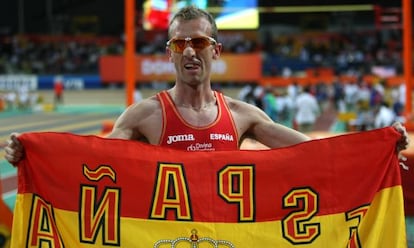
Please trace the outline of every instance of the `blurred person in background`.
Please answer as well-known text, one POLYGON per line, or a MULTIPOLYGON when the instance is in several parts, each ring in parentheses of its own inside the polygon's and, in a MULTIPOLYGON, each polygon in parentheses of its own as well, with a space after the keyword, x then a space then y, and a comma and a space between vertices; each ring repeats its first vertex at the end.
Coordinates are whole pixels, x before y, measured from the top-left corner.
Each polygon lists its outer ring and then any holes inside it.
POLYGON ((345 100, 344 83, 338 80, 337 82, 336 79, 333 83, 333 98, 335 109, 340 113, 342 113, 346 112, 345 100))
POLYGON ((62 76, 57 76, 54 81, 54 103, 55 107, 58 105, 63 103, 63 97, 64 87, 63 80, 62 76))
POLYGON ((20 110, 25 110, 29 109, 30 105, 30 103, 29 86, 26 84, 22 84, 18 89, 18 95, 17 93, 18 99, 18 106, 20 110))
POLYGON ((5 94, 6 108, 7 111, 12 111, 15 107, 17 99, 17 95, 15 91, 11 90, 5 94))
POLYGON ((255 103, 253 95, 253 85, 251 84, 245 84, 240 90, 238 94, 238 99, 245 102, 252 104, 256 104, 255 103))
POLYGON ((351 81, 352 82, 345 83, 344 86, 344 94, 345 110, 348 112, 352 112, 356 111, 357 104, 358 100, 358 91, 359 87, 358 86, 355 82, 351 81))
POLYGON ((311 86, 305 86, 302 92, 296 97, 295 104, 295 122, 299 131, 305 133, 313 131, 315 122, 320 114, 320 109, 316 98, 311 92, 311 86))
POLYGON ((375 120, 373 109, 371 109, 369 105, 369 101, 362 100, 358 100, 357 102, 355 111, 356 115, 356 119, 350 121, 351 125, 357 128, 356 129, 356 130, 361 131, 365 131, 373 129, 374 125, 374 118, 375 120))
POLYGON ((394 112, 387 102, 383 101, 378 108, 378 109, 375 114, 374 121, 374 128, 379 128, 386 127, 392 125, 392 123, 394 123, 396 119, 396 116, 394 112))
MULTIPOLYGON (((107 137, 121 139, 141 141, 170 148, 191 151, 206 151, 237 150, 245 138, 249 137, 270 148, 277 148, 289 146, 310 140, 307 135, 274 122, 260 108, 239 100, 234 99, 212 89, 211 81, 212 63, 219 58, 222 50, 222 44, 217 41, 217 27, 214 19, 210 14, 193 6, 189 6, 181 9, 175 14, 170 23, 168 31, 169 39, 165 46, 169 59, 174 65, 176 73, 175 85, 171 88, 163 91, 140 102, 129 106, 116 121, 111 132, 107 137)), ((5 158, 11 163, 15 164, 24 157, 24 148, 18 140, 18 134, 12 133, 6 147, 5 158)), ((397 143, 398 151, 406 148, 408 144, 406 129, 398 122, 394 127, 403 134, 401 140, 397 143)))
POLYGON ((396 119, 398 122, 405 123, 406 121, 404 114, 405 101, 406 87, 404 83, 392 87, 391 92, 391 98, 393 103, 392 107, 395 114, 396 115, 396 119))
POLYGON ((294 107, 294 105, 291 99, 287 94, 286 89, 277 89, 273 92, 275 92, 276 98, 276 105, 278 106, 277 111, 278 118, 278 122, 285 126, 292 127, 292 122, 294 107))
POLYGON ((290 98, 292 102, 295 102, 296 100, 296 98, 300 92, 302 90, 300 84, 299 86, 298 82, 294 81, 294 82, 288 85, 287 90, 287 94, 290 98))
POLYGON ((5 95, 4 93, 0 91, 0 112, 4 111, 6 106, 5 95))
POLYGON ((135 87, 133 95, 134 103, 138 103, 142 101, 143 100, 143 96, 141 90, 140 91, 140 86, 138 83, 135 87))
POLYGON ((266 89, 265 87, 265 92, 263 97, 262 100, 262 105, 263 109, 268 116, 274 121, 277 121, 278 119, 278 115, 277 117, 278 112, 278 110, 277 112, 278 107, 276 103, 276 96, 272 87, 267 87, 266 89))

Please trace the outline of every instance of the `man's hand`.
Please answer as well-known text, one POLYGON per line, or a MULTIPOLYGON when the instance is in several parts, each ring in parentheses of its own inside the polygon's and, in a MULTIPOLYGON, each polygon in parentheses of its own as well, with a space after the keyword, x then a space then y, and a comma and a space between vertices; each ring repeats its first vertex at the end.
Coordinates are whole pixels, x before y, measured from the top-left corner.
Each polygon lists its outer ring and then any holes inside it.
POLYGON ((19 133, 12 133, 7 141, 7 145, 5 148, 5 156, 4 156, 7 161, 12 164, 15 165, 23 158, 24 154, 24 148, 23 146, 18 139, 19 133))
POLYGON ((400 161, 400 165, 405 169, 408 169, 408 166, 407 166, 403 163, 408 160, 407 159, 404 155, 402 155, 401 151, 407 149, 409 145, 410 141, 406 129, 401 123, 397 122, 394 122, 392 126, 402 135, 400 140, 397 143, 397 147, 398 157, 400 161))

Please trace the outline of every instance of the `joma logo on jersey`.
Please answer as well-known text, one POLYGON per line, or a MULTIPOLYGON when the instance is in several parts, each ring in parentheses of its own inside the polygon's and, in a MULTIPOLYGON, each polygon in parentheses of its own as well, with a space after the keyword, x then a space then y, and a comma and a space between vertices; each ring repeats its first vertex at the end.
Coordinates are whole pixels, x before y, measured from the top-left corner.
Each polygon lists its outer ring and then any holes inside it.
POLYGON ((189 141, 195 141, 194 135, 192 134, 179 134, 181 135, 176 135, 168 136, 167 144, 171 144, 176 142, 189 141))

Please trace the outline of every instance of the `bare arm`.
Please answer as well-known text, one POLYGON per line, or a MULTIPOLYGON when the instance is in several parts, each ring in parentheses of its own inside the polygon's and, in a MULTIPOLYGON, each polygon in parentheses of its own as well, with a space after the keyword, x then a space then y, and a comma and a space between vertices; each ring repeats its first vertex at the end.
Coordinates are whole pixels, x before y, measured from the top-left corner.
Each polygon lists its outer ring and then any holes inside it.
POLYGON ((269 119, 270 120, 265 120, 257 122, 256 124, 252 126, 251 130, 254 138, 258 141, 267 146, 271 148, 278 148, 293 145, 304 142, 310 140, 310 137, 306 136, 306 135, 295 130, 282 125, 276 123, 269 119))
POLYGON ((238 131, 239 137, 250 137, 271 148, 278 148, 297 144, 311 139, 309 137, 297 131, 274 122, 260 109, 255 106, 231 98, 227 98, 228 103, 234 118, 238 131))
POLYGON ((134 131, 133 114, 138 110, 134 110, 134 106, 130 106, 119 116, 114 125, 112 131, 105 137, 109 138, 130 139, 139 138, 140 134, 135 131, 134 133, 134 131))

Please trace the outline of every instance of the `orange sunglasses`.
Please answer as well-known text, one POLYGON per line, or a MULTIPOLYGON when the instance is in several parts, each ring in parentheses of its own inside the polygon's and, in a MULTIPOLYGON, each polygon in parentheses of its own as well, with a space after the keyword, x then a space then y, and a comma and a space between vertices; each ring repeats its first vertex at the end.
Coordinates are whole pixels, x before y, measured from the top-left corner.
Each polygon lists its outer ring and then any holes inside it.
POLYGON ((200 36, 202 37, 198 37, 190 38, 192 37, 180 38, 173 38, 169 40, 166 44, 172 51, 178 53, 182 53, 187 46, 188 43, 194 50, 199 51, 211 45, 216 45, 217 43, 215 39, 207 36, 200 36))

